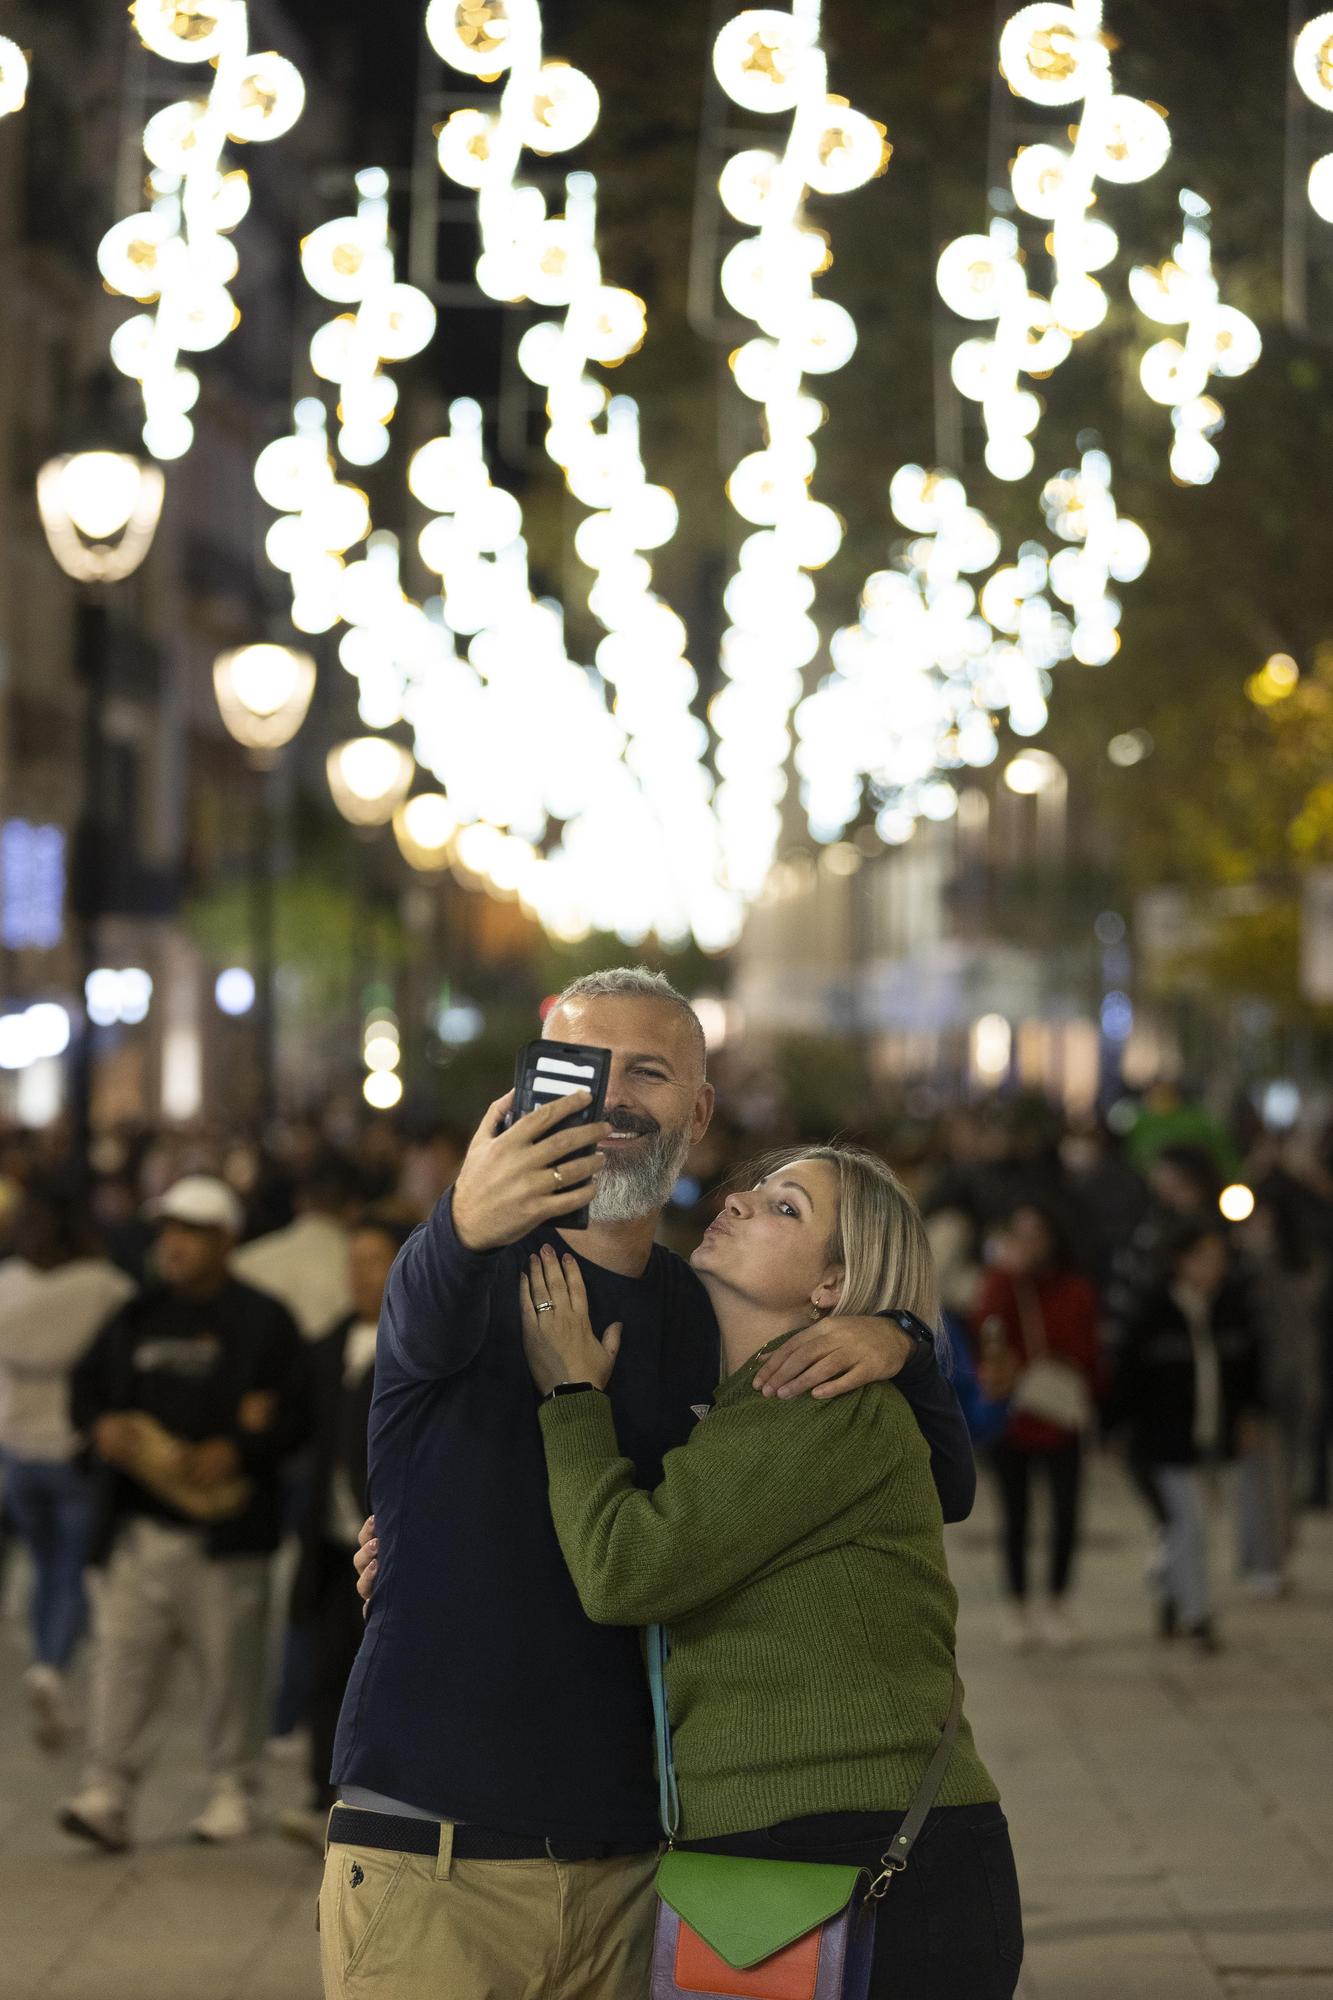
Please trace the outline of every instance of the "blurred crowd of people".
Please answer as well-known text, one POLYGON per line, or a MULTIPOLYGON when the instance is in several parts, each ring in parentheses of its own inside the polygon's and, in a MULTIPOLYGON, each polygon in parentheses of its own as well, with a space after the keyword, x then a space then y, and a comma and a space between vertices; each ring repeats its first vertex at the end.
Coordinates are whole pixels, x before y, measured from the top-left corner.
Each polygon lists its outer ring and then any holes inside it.
POLYGON ((223 1137, 124 1135, 100 1139, 89 1174, 60 1158, 44 1135, 14 1134, 0 1151, 0 1461, 3 1465, 3 1553, 23 1543, 31 1560, 31 1663, 24 1674, 37 1743, 59 1753, 76 1734, 68 1677, 94 1602, 80 1786, 59 1809, 64 1829, 113 1852, 131 1843, 134 1805, 177 1654, 188 1653, 195 1674, 209 1794, 189 1830, 204 1842, 237 1839, 253 1829, 265 1740, 308 1730, 312 1808, 290 1830, 322 1839, 334 1724, 362 1626, 351 1556, 365 1508, 366 1433, 381 1294, 400 1246, 455 1177, 464 1147, 445 1127, 412 1136, 373 1127, 355 1150, 335 1148, 315 1125, 291 1125, 265 1149, 223 1137))
MULTIPOLYGON (((351 1558, 366 1507, 366 1433, 381 1295, 402 1242, 456 1177, 468 1141, 459 1129, 403 1134, 387 1119, 340 1146, 314 1123, 283 1127, 264 1148, 229 1136, 104 1136, 82 1175, 38 1133, 0 1140, 0 1447, 4 1553, 26 1544, 32 1573, 27 1691, 37 1741, 63 1752, 76 1736, 68 1679, 95 1594, 80 1782, 59 1810, 66 1831, 114 1851, 126 1846, 174 1656, 192 1656, 209 1792, 190 1830, 203 1841, 230 1841, 253 1829, 265 1739, 308 1745, 310 1807, 286 1816, 287 1830, 322 1847, 333 1731, 363 1624, 351 1558)), ((1074 1125, 1044 1103, 995 1096, 873 1137, 920 1198, 940 1272, 949 1368, 1000 1508, 1004 1637, 1015 1646, 1075 1644, 1074 1596, 1089 1450, 1111 1448, 1143 1502, 1154 1624, 1162 1639, 1216 1650, 1222 1523, 1228 1522, 1242 1588, 1275 1599, 1288 1589, 1302 1510, 1328 1505, 1333 1325, 1333 1142, 1219 1128, 1187 1101, 1074 1125), (1050 1524, 1041 1564, 1032 1563, 1034 1500, 1042 1495, 1050 1524)), ((690 1249, 761 1142, 800 1134, 716 1122, 686 1166, 663 1227, 672 1247, 690 1249)))

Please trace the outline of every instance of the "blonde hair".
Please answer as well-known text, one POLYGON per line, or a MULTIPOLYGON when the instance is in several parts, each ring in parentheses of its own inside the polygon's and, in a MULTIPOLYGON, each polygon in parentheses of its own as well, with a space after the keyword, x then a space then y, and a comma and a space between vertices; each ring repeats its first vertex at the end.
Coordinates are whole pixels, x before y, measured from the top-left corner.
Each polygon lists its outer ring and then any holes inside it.
POLYGON ((883 1160, 864 1148, 836 1143, 788 1148, 759 1160, 748 1183, 752 1186, 782 1168, 804 1160, 821 1161, 833 1167, 838 1183, 835 1221, 827 1252, 829 1261, 843 1265, 844 1277, 836 1313, 849 1316, 877 1313, 889 1309, 908 1310, 937 1333, 940 1323, 939 1281, 934 1257, 921 1213, 908 1190, 883 1160))

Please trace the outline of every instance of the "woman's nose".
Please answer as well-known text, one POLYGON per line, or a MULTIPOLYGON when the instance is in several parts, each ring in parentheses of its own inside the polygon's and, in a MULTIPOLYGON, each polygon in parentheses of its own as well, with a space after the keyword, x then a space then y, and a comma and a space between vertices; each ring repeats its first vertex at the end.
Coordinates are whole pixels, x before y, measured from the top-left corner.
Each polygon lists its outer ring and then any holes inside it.
POLYGON ((741 1219, 749 1212, 741 1195, 733 1192, 726 1199, 724 1204, 725 1210, 732 1219, 741 1219))

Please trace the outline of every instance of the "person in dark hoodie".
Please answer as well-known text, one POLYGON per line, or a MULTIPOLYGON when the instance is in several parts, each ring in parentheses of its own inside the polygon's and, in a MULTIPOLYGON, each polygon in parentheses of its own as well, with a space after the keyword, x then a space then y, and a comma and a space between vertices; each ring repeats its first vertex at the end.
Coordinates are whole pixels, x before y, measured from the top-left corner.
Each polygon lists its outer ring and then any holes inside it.
POLYGON ((376 1335, 385 1289, 396 1258, 416 1225, 387 1210, 367 1210, 349 1226, 346 1258, 351 1310, 307 1352, 311 1375, 312 1437, 309 1491, 301 1532, 301 1555, 290 1602, 293 1624, 305 1626, 311 1647, 310 1754, 311 1808, 285 1811, 279 1820, 283 1832, 324 1852, 327 1815, 336 1795, 330 1775, 338 1720, 347 1681, 363 1635, 363 1611, 352 1561, 368 1499, 368 1421, 374 1392, 376 1335))
POLYGON ((106 1567, 94 1620, 88 1758, 83 1788, 58 1815, 63 1829, 113 1852, 130 1844, 129 1806, 144 1766, 149 1725, 161 1704, 173 1655, 183 1644, 195 1655, 212 1798, 189 1830, 202 1841, 228 1841, 253 1831, 256 1758, 263 1740, 270 1560, 281 1529, 280 1466, 303 1440, 306 1424, 306 1377, 300 1336, 284 1305, 231 1277, 226 1266, 243 1221, 239 1200, 223 1181, 199 1174, 179 1181, 155 1204, 157 1278, 112 1315, 80 1362, 71 1381, 70 1415, 93 1455, 96 1483, 90 1561, 106 1567))
POLYGON ((1148 1291, 1126 1328, 1104 1417, 1106 1432, 1126 1431, 1129 1461, 1138 1482, 1156 1498, 1163 1531, 1156 1573, 1160 1631, 1165 1638, 1183 1630, 1206 1652, 1218 1649, 1209 1558, 1210 1504, 1219 1471, 1249 1446, 1262 1405, 1259 1346, 1248 1292, 1233 1269, 1225 1229, 1216 1220, 1184 1220, 1162 1240, 1159 1284, 1148 1291))

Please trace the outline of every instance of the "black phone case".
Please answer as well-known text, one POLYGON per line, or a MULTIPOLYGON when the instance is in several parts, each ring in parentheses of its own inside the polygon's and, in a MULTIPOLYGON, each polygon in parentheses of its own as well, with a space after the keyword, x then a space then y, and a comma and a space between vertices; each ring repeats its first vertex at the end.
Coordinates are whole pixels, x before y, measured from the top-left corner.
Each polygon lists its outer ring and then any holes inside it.
MULTIPOLYGON (((521 1048, 515 1065, 514 1104, 505 1124, 510 1124, 551 1099, 557 1085, 589 1088, 593 1094, 589 1107, 557 1123, 551 1131, 561 1131, 578 1124, 590 1124, 602 1121, 612 1057, 608 1049, 537 1039, 521 1048)), ((585 1229, 589 1223, 588 1206, 557 1219, 561 1229, 585 1229)), ((587 1158, 594 1148, 568 1156, 572 1159, 587 1158)))

